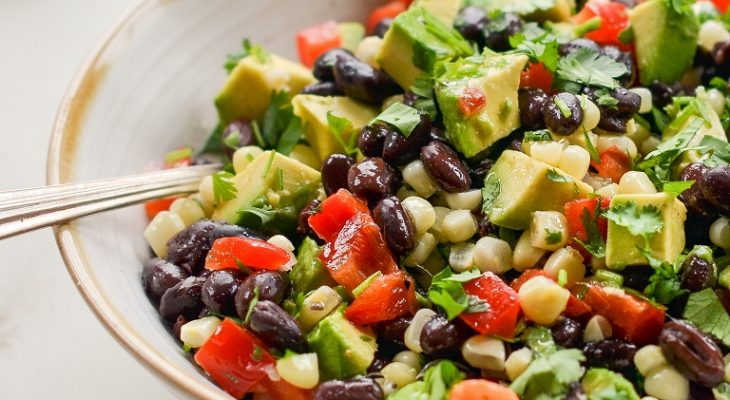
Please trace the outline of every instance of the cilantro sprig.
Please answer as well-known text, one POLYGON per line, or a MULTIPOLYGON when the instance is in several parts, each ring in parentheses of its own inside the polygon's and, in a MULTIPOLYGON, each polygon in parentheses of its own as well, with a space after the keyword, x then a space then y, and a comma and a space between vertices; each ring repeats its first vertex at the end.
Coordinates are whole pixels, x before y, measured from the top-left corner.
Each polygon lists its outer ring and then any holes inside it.
POLYGON ((330 129, 334 137, 344 150, 345 154, 353 155, 358 152, 356 143, 357 135, 351 132, 352 130, 352 122, 346 118, 336 116, 330 111, 327 115, 327 121, 330 129), (349 137, 345 139, 345 134, 349 133, 349 137))
POLYGON ((220 203, 234 199, 236 197, 237 189, 232 180, 234 175, 225 171, 220 171, 212 175, 213 191, 215 203, 221 204, 220 203))
POLYGON ((255 56, 260 63, 267 63, 270 59, 270 54, 258 45, 252 45, 249 39, 245 38, 242 42, 241 48, 238 52, 230 54, 227 57, 224 67, 229 74, 231 73, 241 60, 251 55, 255 56))
POLYGON ((533 63, 540 62, 550 71, 555 72, 558 66, 558 62, 559 56, 558 51, 559 45, 556 36, 538 27, 537 24, 531 23, 526 25, 522 32, 517 33, 509 38, 510 46, 514 49, 513 52, 527 55, 533 63))
POLYGON ((634 236, 642 237, 645 242, 645 247, 648 248, 652 237, 663 228, 662 212, 655 206, 651 204, 647 204, 640 207, 633 201, 619 204, 613 206, 605 213, 605 217, 620 226, 625 228, 634 236))
POLYGON ((479 277, 481 274, 479 270, 475 269, 456 274, 448 267, 434 276, 428 294, 429 299, 436 305, 443 309, 446 314, 448 319, 451 320, 464 312, 484 312, 488 310, 488 305, 478 298, 468 295, 463 288, 463 284, 479 277))
POLYGON ((421 112, 415 108, 409 106, 402 103, 396 102, 391 105, 369 123, 370 126, 378 122, 387 123, 395 128, 405 137, 409 137, 421 121, 421 112))
POLYGON ((620 86, 616 79, 628 73, 628 71, 625 65, 609 57, 601 55, 595 50, 586 48, 582 48, 562 58, 558 61, 557 72, 557 76, 563 80, 585 85, 613 89, 620 86))

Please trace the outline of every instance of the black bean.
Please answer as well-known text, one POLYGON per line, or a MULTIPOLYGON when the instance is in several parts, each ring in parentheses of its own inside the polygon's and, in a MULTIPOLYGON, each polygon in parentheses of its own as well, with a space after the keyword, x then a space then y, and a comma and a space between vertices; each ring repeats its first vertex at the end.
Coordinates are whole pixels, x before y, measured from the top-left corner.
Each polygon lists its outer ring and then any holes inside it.
POLYGON ((600 341, 586 343, 583 350, 589 365, 596 367, 606 368, 618 371, 630 368, 633 364, 633 359, 638 347, 631 343, 617 339, 609 339, 600 341))
POLYGON ((383 322, 377 325, 378 339, 383 339, 400 345, 404 345, 404 337, 406 329, 409 327, 412 321, 412 316, 404 316, 391 321, 383 322))
POLYGON ((404 165, 418 158, 420 149, 432 140, 432 125, 430 117, 426 115, 422 115, 420 124, 414 130, 408 138, 404 136, 396 130, 389 128, 386 134, 383 150, 383 157, 386 161, 395 165, 404 165))
POLYGON ((386 356, 379 352, 376 352, 373 360, 367 370, 369 374, 376 373, 380 371, 388 364, 389 364, 389 360, 386 356))
POLYGON ((334 82, 323 81, 311 84, 303 88, 301 92, 302 94, 306 94, 320 96, 324 97, 333 96, 341 96, 345 94, 337 86, 334 82))
POLYGON ((424 353, 433 357, 444 357, 455 354, 464 342, 464 334, 455 323, 449 322, 443 315, 435 315, 425 324, 421 332, 419 340, 424 353))
POLYGON ((520 117, 523 128, 527 130, 537 130, 545 128, 545 119, 543 115, 543 109, 548 100, 548 96, 542 89, 536 88, 519 89, 518 101, 520 113, 520 117))
POLYGON ((628 120, 622 117, 602 115, 599 121, 598 127, 603 130, 609 132, 619 134, 626 133, 627 126, 628 120))
POLYGON ((168 242, 168 254, 167 259, 194 275, 200 272, 204 264, 206 256, 211 247, 208 237, 211 232, 223 224, 208 220, 204 220, 195 223, 172 237, 168 242))
POLYGON ((485 26, 488 21, 486 11, 479 7, 469 6, 462 9, 457 16, 453 26, 462 34, 465 39, 475 42, 481 46, 484 46, 485 37, 484 36, 484 30, 485 26))
POLYGON ((428 141, 434 141, 447 142, 446 135, 444 129, 441 128, 436 126, 432 126, 428 136, 430 140, 428 141))
POLYGON ((609 94, 617 100, 616 111, 627 114, 627 119, 629 119, 640 110, 641 102, 641 97, 637 94, 625 88, 616 88, 609 94))
POLYGON ((379 227, 389 248, 394 255, 399 256, 404 254, 412 249, 415 244, 415 230, 412 221, 402 206, 399 199, 394 196, 390 196, 379 201, 373 209, 373 218, 375 222, 379 227))
POLYGON ((183 316, 179 315, 173 324, 172 329, 173 334, 175 338, 179 340, 181 332, 181 327, 186 324, 189 320, 183 316))
POLYGON ((561 135, 569 135, 576 131, 583 121, 584 113, 577 96, 571 93, 563 92, 552 96, 547 100, 542 109, 544 119, 547 126, 555 133, 561 135))
POLYGON ((345 381, 337 380, 333 380, 324 382, 315 389, 313 400, 383 400, 385 396, 381 387, 374 379, 366 377, 357 377, 345 381))
POLYGON ((302 209, 299 215, 298 220, 297 233, 302 236, 307 236, 314 233, 309 224, 309 218, 319 212, 322 203, 319 199, 315 199, 302 209))
POLYGON ((165 260, 154 258, 144 263, 142 274, 142 284, 146 292, 153 300, 158 301, 166 291, 188 277, 189 273, 181 268, 165 260))
POLYGON ((711 388, 705 387, 694 382, 690 382, 690 400, 715 400, 715 397, 711 388))
POLYGON ((568 41, 568 42, 560 45, 558 49, 560 56, 564 57, 577 51, 584 48, 587 49, 592 50, 596 52, 600 52, 601 48, 595 41, 589 39, 583 38, 579 38, 568 41))
POLYGON ((489 21, 485 24, 484 31, 485 40, 484 42, 485 46, 494 51, 501 52, 506 51, 511 49, 508 38, 522 31, 523 23, 518 15, 510 13, 505 13, 495 19, 489 21))
POLYGON ((384 38, 387 32, 390 28, 393 22, 393 18, 383 18, 376 26, 373 31, 373 34, 381 38, 384 38))
POLYGON ((254 306, 247 324, 248 328, 255 333, 263 341, 271 347, 281 350, 289 349, 300 354, 306 350, 306 339, 301 328, 295 319, 274 302, 267 300, 259 300, 254 306))
POLYGON ((450 193, 457 193, 469 190, 472 184, 468 169, 464 166, 456 152, 442 142, 433 141, 421 149, 421 159, 428 174, 442 189, 450 193))
POLYGON ((718 166, 702 174, 698 182, 703 195, 707 201, 711 204, 723 215, 730 216, 730 166, 718 166))
POLYGON ((221 136, 224 153, 230 158, 232 158, 233 154, 238 148, 255 144, 253 132, 250 122, 246 120, 237 120, 226 126, 221 136))
POLYGON ((235 270, 218 270, 212 272, 206 279, 203 285, 201 299, 211 312, 231 315, 235 314, 234 296, 242 280, 242 274, 235 270))
POLYGON ((348 170, 355 164, 355 160, 351 157, 343 154, 332 154, 323 163, 321 169, 321 177, 326 196, 329 196, 337 192, 339 189, 348 188, 348 170))
POLYGON ((702 191, 700 181, 704 174, 708 172, 709 168, 702 162, 694 162, 687 166, 682 173, 681 178, 682 181, 696 181, 693 185, 682 193, 679 198, 687 208, 688 212, 696 216, 714 216, 717 212, 715 208, 705 197, 702 191))
POLYGON ((569 318, 562 318, 555 323, 551 328, 553 337, 556 343, 562 347, 571 348, 577 347, 582 342, 582 328, 580 323, 573 319, 569 318))
POLYGON ((487 214, 480 212, 477 215, 478 232, 479 238, 484 237, 496 234, 498 233, 499 228, 491 222, 487 214))
POLYGON ((490 159, 483 159, 474 167, 470 168, 469 173, 472 183, 472 189, 480 189, 484 186, 484 182, 487 176, 494 164, 494 161, 490 159))
POLYGON ((675 94, 673 89, 665 83, 660 81, 656 81, 651 84, 649 88, 652 94, 653 105, 661 109, 672 102, 672 98, 675 94))
POLYGON ((160 300, 159 311, 161 316, 168 321, 174 321, 180 314, 189 320, 196 319, 204 307, 201 297, 202 286, 205 281, 204 278, 190 276, 169 289, 164 293, 160 300))
POLYGON ((399 181, 396 171, 381 158, 377 157, 368 158, 353 166, 349 169, 347 179, 349 188, 352 193, 370 200, 377 200, 393 194, 397 189, 399 181))
POLYGON ((336 84, 348 97, 365 102, 380 104, 386 98, 402 91, 395 81, 382 71, 374 68, 368 64, 354 58, 338 56, 337 60, 334 67, 334 75, 336 84))
POLYGON ((622 273, 624 280, 624 286, 631 289, 641 292, 648 286, 650 278, 653 275, 654 271, 651 267, 647 266, 634 266, 636 267, 626 268, 622 273))
POLYGON ((317 58, 313 67, 313 74, 317 79, 321 81, 334 82, 334 66, 339 56, 340 57, 355 59, 355 56, 349 50, 342 48, 336 48, 326 52, 317 58))
POLYGON ((709 388, 715 387, 723 381, 724 371, 723 355, 718 346, 695 327, 681 320, 674 320, 666 323, 659 337, 659 344, 667 360, 681 373, 690 380, 709 388))
POLYGON ((717 278, 717 266, 711 261, 699 256, 693 250, 687 257, 682 264, 681 269, 681 287, 692 292, 697 292, 710 287, 714 286, 717 278))
POLYGON ((715 44, 711 52, 712 58, 716 65, 721 68, 725 68, 730 67, 730 41, 726 41, 722 42, 719 42, 715 44))
POLYGON ((241 282, 235 294, 234 300, 236 312, 241 319, 245 319, 247 313, 252 300, 254 299, 256 288, 258 288, 258 299, 271 301, 278 304, 282 302, 286 294, 288 287, 288 282, 281 273, 273 271, 261 271, 250 275, 241 282))
POLYGON ((266 236, 247 228, 236 225, 223 224, 213 229, 208 235, 209 246, 212 246, 217 239, 228 237, 240 237, 267 240, 266 236))
POLYGON ((383 156, 384 145, 386 136, 391 130, 387 126, 379 124, 375 124, 373 125, 367 125, 361 129, 358 139, 358 147, 366 157, 379 157, 383 156))

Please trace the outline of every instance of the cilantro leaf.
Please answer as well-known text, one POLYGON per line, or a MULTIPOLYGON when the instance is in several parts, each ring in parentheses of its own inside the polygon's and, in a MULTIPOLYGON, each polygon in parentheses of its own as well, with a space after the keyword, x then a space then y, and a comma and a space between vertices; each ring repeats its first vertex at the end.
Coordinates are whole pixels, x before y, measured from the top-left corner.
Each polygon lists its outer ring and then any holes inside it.
POLYGON ((494 173, 490 173, 485 179, 484 186, 482 190, 483 206, 483 211, 487 214, 491 210, 496 200, 499 196, 501 192, 501 183, 498 176, 494 173))
POLYGON ((703 153, 711 153, 711 156, 707 163, 712 167, 720 165, 726 165, 730 164, 730 145, 729 143, 711 135, 705 135, 700 142, 700 146, 702 147, 703 153))
POLYGON ((662 304, 668 304, 676 298, 681 295, 689 291, 681 288, 681 283, 677 273, 679 269, 677 265, 673 265, 653 256, 650 249, 640 249, 649 262, 654 271, 652 275, 649 279, 649 284, 644 290, 644 294, 653 300, 662 304))
POLYGON ((584 127, 583 132, 584 139, 586 143, 586 148, 589 153, 591 160, 592 161, 600 165, 602 161, 601 160, 600 155, 590 138, 587 131, 584 127))
POLYGON ((555 4, 555 0, 522 0, 518 1, 510 0, 467 0, 465 6, 471 5, 479 7, 491 12, 492 11, 498 11, 502 13, 515 13, 521 15, 531 14, 537 11, 551 9, 555 4))
POLYGON ((281 134, 278 139, 276 150, 278 152, 285 155, 289 155, 299 141, 303 133, 303 128, 301 119, 298 116, 294 115, 290 120, 285 130, 281 134))
POLYGON ((561 398, 568 393, 570 384, 579 380, 584 372, 580 363, 586 359, 579 349, 569 349, 567 350, 560 350, 542 357, 535 358, 526 369, 510 386, 523 400, 531 400, 561 398))
POLYGON ((276 147, 278 137, 277 133, 283 130, 288 124, 293 112, 289 103, 289 93, 285 91, 276 91, 271 94, 271 99, 263 117, 261 126, 262 135, 267 147, 276 147), (290 108, 287 110, 284 108, 290 108))
POLYGON ((576 37, 580 37, 584 36, 589 33, 594 31, 600 29, 602 25, 602 21, 601 17, 597 16, 582 23, 574 28, 574 33, 576 37))
POLYGON ((533 63, 541 62, 548 70, 553 72, 557 69, 558 61, 558 49, 559 45, 556 36, 540 28, 534 23, 530 23, 525 26, 522 32, 517 33, 509 38, 509 42, 515 53, 521 53, 527 55, 533 63))
POLYGON ((255 56, 260 63, 267 63, 270 58, 270 54, 264 50, 260 45, 252 45, 246 37, 242 42, 241 50, 235 53, 229 54, 227 57, 224 67, 229 74, 231 73, 241 60, 251 55, 255 56))
POLYGON ((369 125, 372 125, 377 122, 381 122, 386 123, 398 129, 403 136, 407 138, 420 123, 421 121, 421 113, 416 109, 402 103, 396 102, 391 105, 380 114, 370 121, 369 125))
POLYGON ((342 147, 347 155, 354 155, 357 151, 357 147, 355 142, 358 136, 352 132, 352 122, 346 118, 336 116, 330 111, 327 115, 327 121, 331 131, 337 141, 342 147), (349 132, 349 136, 346 140, 345 135, 349 132))
POLYGON ((220 171, 212 175, 213 190, 215 202, 219 204, 223 202, 231 200, 236 197, 237 189, 235 185, 233 184, 232 179, 234 175, 228 172, 220 171))
POLYGON ((474 310, 482 309, 484 305, 475 300, 471 299, 466 293, 462 284, 468 282, 477 278, 482 274, 476 269, 455 274, 451 268, 447 267, 439 273, 434 276, 428 293, 429 299, 445 311, 448 319, 451 320, 465 311, 476 312, 482 311, 469 311, 474 310))
POLYGON ((695 181, 693 180, 689 180, 687 181, 675 181, 665 182, 662 187, 662 191, 672 194, 675 197, 677 197, 694 185, 695 181))
POLYGON ((715 337, 727 346, 730 346, 730 317, 712 288, 708 288, 699 292, 691 293, 682 316, 702 331, 715 337))
POLYGON ((261 207, 245 207, 238 211, 239 214, 249 214, 254 216, 260 219, 262 226, 266 225, 275 219, 277 212, 269 205, 261 207))
POLYGON ((576 238, 574 239, 596 258, 604 258, 606 255, 606 246, 600 231, 598 224, 598 219, 602 213, 601 207, 597 206, 593 216, 588 208, 584 208, 581 216, 581 220, 586 232, 588 239, 586 243, 576 238))
POLYGON ((616 110, 618 109, 618 100, 614 97, 607 91, 597 91, 596 94, 598 95, 597 102, 598 105, 611 109, 616 110))
POLYGON ((691 150, 689 145, 696 135, 703 124, 703 120, 697 118, 690 123, 687 127, 670 138, 659 144, 655 150, 646 155, 644 159, 637 166, 649 175, 655 183, 659 183, 668 180, 670 175, 672 165, 677 158, 686 151, 691 150))
POLYGON ((569 118, 572 114, 572 112, 566 103, 560 97, 556 96, 554 98, 554 102, 557 107, 561 113, 565 118, 569 118))
POLYGON ((558 347, 554 340, 550 329, 542 326, 534 326, 525 330, 521 336, 521 341, 537 355, 541 357, 545 357, 558 351, 558 347))
POLYGON ((547 228, 545 228, 546 236, 546 244, 551 245, 559 243, 562 241, 562 232, 560 231, 552 231, 547 228))
POLYGON ((613 206, 605 213, 605 217, 618 225, 627 229, 634 236, 642 236, 648 246, 652 236, 660 231, 663 227, 662 212, 656 206, 649 204, 639 207, 632 201, 619 204, 613 206))
POLYGON ((550 181, 560 183, 569 183, 574 181, 571 177, 565 176, 561 174, 556 170, 554 169, 549 169, 546 174, 546 176, 550 181))
POLYGON ((591 86, 603 87, 609 89, 613 89, 619 86, 618 82, 615 79, 625 75, 628 71, 625 65, 614 60, 606 56, 600 55, 596 50, 582 48, 558 60, 557 76, 562 79, 568 81, 591 86))
POLYGON ((463 380, 465 376, 453 362, 446 360, 442 360, 426 370, 423 380, 416 381, 407 385, 388 396, 388 400, 439 400, 446 399, 449 390, 457 383, 463 380))
POLYGON ((525 132, 524 137, 524 141, 531 142, 535 142, 550 141, 554 140, 549 130, 544 129, 542 130, 525 132))

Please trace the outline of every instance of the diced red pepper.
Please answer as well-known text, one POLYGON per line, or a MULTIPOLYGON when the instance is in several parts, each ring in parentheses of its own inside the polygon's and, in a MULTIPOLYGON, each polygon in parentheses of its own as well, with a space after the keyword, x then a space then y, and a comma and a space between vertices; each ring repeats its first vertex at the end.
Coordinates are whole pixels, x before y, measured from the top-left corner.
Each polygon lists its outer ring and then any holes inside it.
MULTIPOLYGON (((599 203, 599 198, 593 198, 591 199, 580 199, 569 202, 564 205, 564 212, 568 226, 569 235, 572 239, 574 237, 584 242, 588 240, 588 233, 583 221, 585 211, 587 210, 591 219, 594 220, 596 215, 596 208, 599 203)), ((607 236, 608 222, 605 217, 599 217, 597 221, 598 228, 603 239, 605 240, 607 236)), ((610 198, 604 198, 600 200, 602 210, 608 208, 610 204, 610 198)))
POLYGON ((473 115, 486 105, 487 99, 483 90, 475 87, 467 87, 458 99, 458 105, 461 112, 464 116, 468 117, 473 115))
POLYGON ((712 0, 712 1, 717 8, 720 12, 720 13, 725 14, 730 6, 730 0, 712 0))
POLYGON ((485 335, 495 335, 510 339, 514 334, 518 319, 521 310, 517 293, 498 276, 490 272, 485 272, 482 276, 464 284, 464 289, 467 294, 478 298, 487 303, 488 311, 476 313, 460 313, 460 318, 479 333, 485 335))
POLYGON ((326 241, 333 241, 342 229, 346 222, 356 215, 369 212, 367 205, 364 201, 359 199, 347 190, 342 189, 337 192, 325 200, 321 205, 320 212, 314 215, 309 218, 309 225, 320 238, 326 241))
POLYGON ((266 398, 272 400, 309 400, 313 399, 313 391, 296 387, 282 379, 278 381, 273 381, 266 375, 259 383, 257 387, 261 392, 266 394, 266 398))
POLYGON ((301 31, 296 35, 298 51, 302 64, 310 68, 313 66, 318 57, 329 50, 336 48, 341 47, 342 43, 341 35, 338 24, 334 21, 328 21, 323 24, 307 28, 301 31))
POLYGON ((279 247, 262 240, 242 237, 224 237, 216 240, 213 245, 206 258, 205 268, 210 270, 233 269, 238 269, 242 265, 252 269, 277 270, 288 264, 292 261, 292 257, 289 252, 279 247))
POLYGON ((538 88, 548 93, 552 92, 552 84, 553 76, 547 68, 541 63, 529 64, 529 67, 521 73, 520 88, 538 88))
POLYGON ((408 314, 414 313, 418 306, 415 293, 415 284, 412 279, 401 272, 380 276, 370 284, 359 297, 358 296, 345 311, 346 318, 357 325, 368 325, 380 322, 392 320, 408 314))
POLYGON ((549 279, 548 273, 541 269, 529 269, 525 271, 518 277, 511 282, 510 287, 517 293, 524 283, 535 277, 539 276, 548 277, 549 279))
POLYGON ((398 272, 398 268, 388 248, 378 227, 373 221, 369 214, 359 213, 346 222, 334 241, 328 242, 324 247, 319 257, 335 281, 350 291, 354 289, 367 278, 377 271, 387 274, 398 272))
POLYGON ((230 319, 225 319, 214 333, 195 354, 195 361, 220 387, 235 398, 241 398, 248 392, 260 381, 267 376, 267 369, 274 368, 275 360, 257 338, 245 329, 230 319))
POLYGON ((170 197, 168 198, 157 199, 149 201, 144 204, 145 212, 148 219, 151 220, 159 213, 163 211, 168 211, 172 203, 180 197, 170 197))
POLYGON ((611 322, 614 336, 631 342, 640 345, 655 343, 662 329, 665 319, 665 310, 654 305, 646 300, 624 292, 619 289, 607 288, 597 285, 590 285, 582 299, 592 308, 595 313, 603 316, 611 322))
POLYGON ((453 386, 449 393, 448 400, 519 400, 518 395, 508 387, 495 382, 492 382, 485 379, 468 379, 460 382, 453 386))
MULTIPOLYGON (((575 294, 571 293, 565 310, 563 314, 568 317, 576 319, 583 319, 590 315, 592 310, 590 306, 578 298, 575 294)), ((551 279, 544 270, 536 269, 531 269, 526 271, 512 282, 510 286, 516 292, 518 292, 522 285, 529 280, 538 276, 542 276, 551 279)))
POLYGON ((389 18, 395 18, 407 9, 410 1, 399 0, 401 1, 392 1, 387 4, 377 8, 372 12, 367 21, 367 29, 368 33, 372 34, 379 23, 383 20, 389 18))
POLYGON ((612 146, 599 154, 601 160, 600 164, 592 160, 591 165, 598 173, 598 175, 606 178, 610 178, 613 182, 618 183, 623 175, 627 172, 631 170, 631 161, 628 154, 625 153, 616 146, 612 146))
POLYGON ((629 51, 631 47, 619 40, 619 34, 629 26, 629 19, 626 6, 622 3, 605 0, 590 0, 584 7, 573 19, 576 24, 582 24, 596 17, 600 17, 601 23, 599 28, 590 32, 585 35, 586 38, 593 40, 602 45, 614 45, 625 51, 629 51))

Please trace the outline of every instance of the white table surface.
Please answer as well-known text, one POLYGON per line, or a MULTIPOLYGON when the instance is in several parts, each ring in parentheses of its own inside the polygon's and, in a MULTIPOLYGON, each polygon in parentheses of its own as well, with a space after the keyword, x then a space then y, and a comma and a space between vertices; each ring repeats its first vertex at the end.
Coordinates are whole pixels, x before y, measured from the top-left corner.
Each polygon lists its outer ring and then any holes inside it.
MULTIPOLYGON (((124 350, 99 323, 79 295, 66 271, 50 231, 46 230, 0 242, 0 368, 0 399, 169 399, 173 398, 153 375, 124 350)), ((63 94, 82 61, 135 0, 0 0, 0 190, 41 185, 45 183, 46 152, 53 120, 63 94)))

